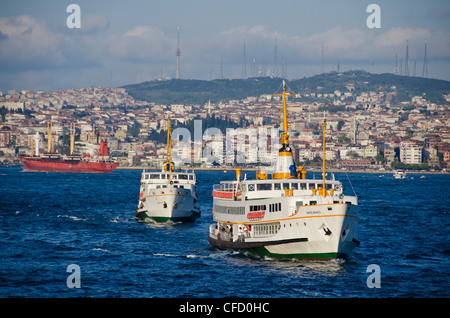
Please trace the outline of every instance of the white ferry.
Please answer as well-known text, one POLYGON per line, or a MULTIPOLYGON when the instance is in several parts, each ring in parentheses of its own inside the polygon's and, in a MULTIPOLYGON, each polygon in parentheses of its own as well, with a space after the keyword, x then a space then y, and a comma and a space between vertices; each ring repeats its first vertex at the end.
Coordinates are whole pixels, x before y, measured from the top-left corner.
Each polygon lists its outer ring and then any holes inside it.
MULTIPOLYGON (((236 169, 236 181, 223 181, 213 187, 213 216, 215 223, 210 226, 208 240, 213 247, 224 249, 244 250, 256 255, 280 258, 289 258, 326 260, 344 257, 359 245, 358 234, 358 216, 359 210, 357 196, 344 195, 342 183, 333 178, 325 180, 325 160, 323 162, 323 179, 306 179, 307 172, 300 166, 295 166, 289 142, 286 107, 286 89, 283 81, 283 128, 281 136, 281 145, 276 164, 276 171, 272 174, 259 171, 256 176, 256 180, 250 180, 243 176, 240 169, 236 169)), ((325 158, 325 129, 326 125, 324 120, 324 154, 325 158)))
POLYGON ((200 216, 201 212, 198 203, 198 196, 196 190, 196 177, 194 172, 185 171, 176 173, 174 164, 171 160, 171 144, 170 119, 169 117, 167 144, 167 160, 163 165, 161 171, 154 171, 147 169, 143 170, 140 182, 141 184, 140 188, 139 201, 136 211, 136 217, 140 220, 158 222, 193 222, 200 216))

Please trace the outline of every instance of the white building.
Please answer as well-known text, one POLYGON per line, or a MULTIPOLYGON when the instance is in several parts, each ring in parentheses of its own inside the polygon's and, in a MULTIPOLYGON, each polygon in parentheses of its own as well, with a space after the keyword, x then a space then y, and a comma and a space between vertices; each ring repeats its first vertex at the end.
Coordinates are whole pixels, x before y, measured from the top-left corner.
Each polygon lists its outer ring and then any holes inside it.
POLYGON ((400 161, 406 164, 418 164, 422 163, 422 147, 421 147, 413 142, 401 142, 400 145, 400 161))

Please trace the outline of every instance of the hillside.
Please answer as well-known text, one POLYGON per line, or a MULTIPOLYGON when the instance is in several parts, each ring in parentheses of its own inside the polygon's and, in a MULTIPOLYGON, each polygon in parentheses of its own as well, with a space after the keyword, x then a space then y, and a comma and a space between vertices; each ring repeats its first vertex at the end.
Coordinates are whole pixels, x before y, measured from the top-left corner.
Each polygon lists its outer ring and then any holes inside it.
POLYGON ((138 84, 123 86, 127 90, 128 94, 137 99, 152 102, 164 104, 174 104, 178 103, 189 104, 206 104, 209 100, 212 102, 225 101, 233 99, 242 99, 248 96, 258 96, 262 94, 269 94, 277 89, 280 85, 282 79, 277 79, 266 77, 265 78, 239 79, 229 79, 208 81, 200 80, 175 80, 146 82, 138 84))
MULTIPOLYGON (((206 104, 209 100, 213 102, 226 101, 234 99, 242 99, 248 96, 259 96, 263 94, 271 94, 280 91, 282 79, 278 78, 263 77, 259 78, 214 80, 210 81, 198 80, 175 80, 146 82, 123 86, 132 97, 141 100, 163 104, 174 104, 178 103, 189 104, 206 104)), ((373 74, 363 71, 349 71, 342 73, 332 72, 301 79, 288 81, 288 87, 295 93, 313 92, 332 93, 336 90, 343 92, 347 90, 346 86, 352 84, 356 93, 371 90, 391 90, 394 85, 397 91, 397 97, 396 102, 410 100, 413 96, 425 94, 427 100, 439 103, 445 103, 442 94, 450 94, 450 82, 442 80, 402 76, 387 73, 383 74, 373 74)))

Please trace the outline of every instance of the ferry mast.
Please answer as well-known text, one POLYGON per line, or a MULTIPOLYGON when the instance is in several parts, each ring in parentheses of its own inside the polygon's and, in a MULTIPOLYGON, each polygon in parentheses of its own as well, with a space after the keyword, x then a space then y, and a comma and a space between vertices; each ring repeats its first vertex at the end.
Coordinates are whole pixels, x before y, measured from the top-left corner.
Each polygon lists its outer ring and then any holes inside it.
POLYGON ((273 179, 285 179, 295 175, 296 169, 292 154, 292 150, 289 146, 289 139, 288 130, 287 115, 286 96, 295 96, 295 94, 287 94, 285 80, 283 80, 283 94, 274 94, 274 96, 283 96, 283 118, 282 127, 281 142, 282 146, 279 151, 277 159, 276 170, 273 179))

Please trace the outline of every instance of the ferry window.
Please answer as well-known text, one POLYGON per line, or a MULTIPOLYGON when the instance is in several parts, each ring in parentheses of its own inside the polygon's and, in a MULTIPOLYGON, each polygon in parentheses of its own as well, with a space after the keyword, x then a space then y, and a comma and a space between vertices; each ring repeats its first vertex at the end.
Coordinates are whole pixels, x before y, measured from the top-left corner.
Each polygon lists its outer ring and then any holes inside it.
POLYGON ((156 186, 157 189, 162 187, 159 185, 156 186))
POLYGON ((283 189, 289 189, 289 183, 283 183, 283 189))
POLYGON ((189 175, 189 180, 193 180, 193 175, 189 175))
POLYGON ((330 184, 325 184, 326 189, 328 190, 332 188, 332 185, 330 184))
POLYGON ((316 205, 317 203, 317 201, 310 201, 310 205, 316 205))
POLYGON ((177 175, 174 175, 173 174, 172 179, 176 180, 177 179, 177 175))
POLYGON ((274 189, 277 190, 281 190, 281 184, 277 183, 274 184, 274 189))
POLYGON ((274 204, 270 204, 269 206, 270 208, 270 212, 276 212, 281 211, 281 203, 276 203, 274 204))
POLYGON ((158 174, 150 174, 150 179, 160 179, 160 175, 158 174))
POLYGON ((179 176, 178 174, 178 179, 183 180, 187 180, 188 178, 188 176, 184 174, 180 174, 179 176))
POLYGON ((272 212, 272 204, 270 204, 269 207, 269 212, 272 212))
POLYGON ((300 186, 301 190, 306 190, 307 188, 307 184, 305 183, 301 183, 300 186))
POLYGON ((298 209, 298 207, 303 205, 303 201, 296 201, 296 209, 298 209))
POLYGON ((147 175, 146 173, 144 176, 144 179, 148 179, 149 177, 148 173, 147 175))
POLYGON ((315 189, 315 184, 311 184, 313 183, 309 184, 309 189, 315 189))
POLYGON ((292 189, 298 190, 298 183, 292 183, 291 185, 292 189))
POLYGON ((248 187, 248 191, 255 191, 255 185, 253 184, 249 184, 248 187))
POLYGON ((261 191, 268 190, 272 190, 272 185, 270 184, 257 184, 257 190, 259 191, 263 190, 261 191))

